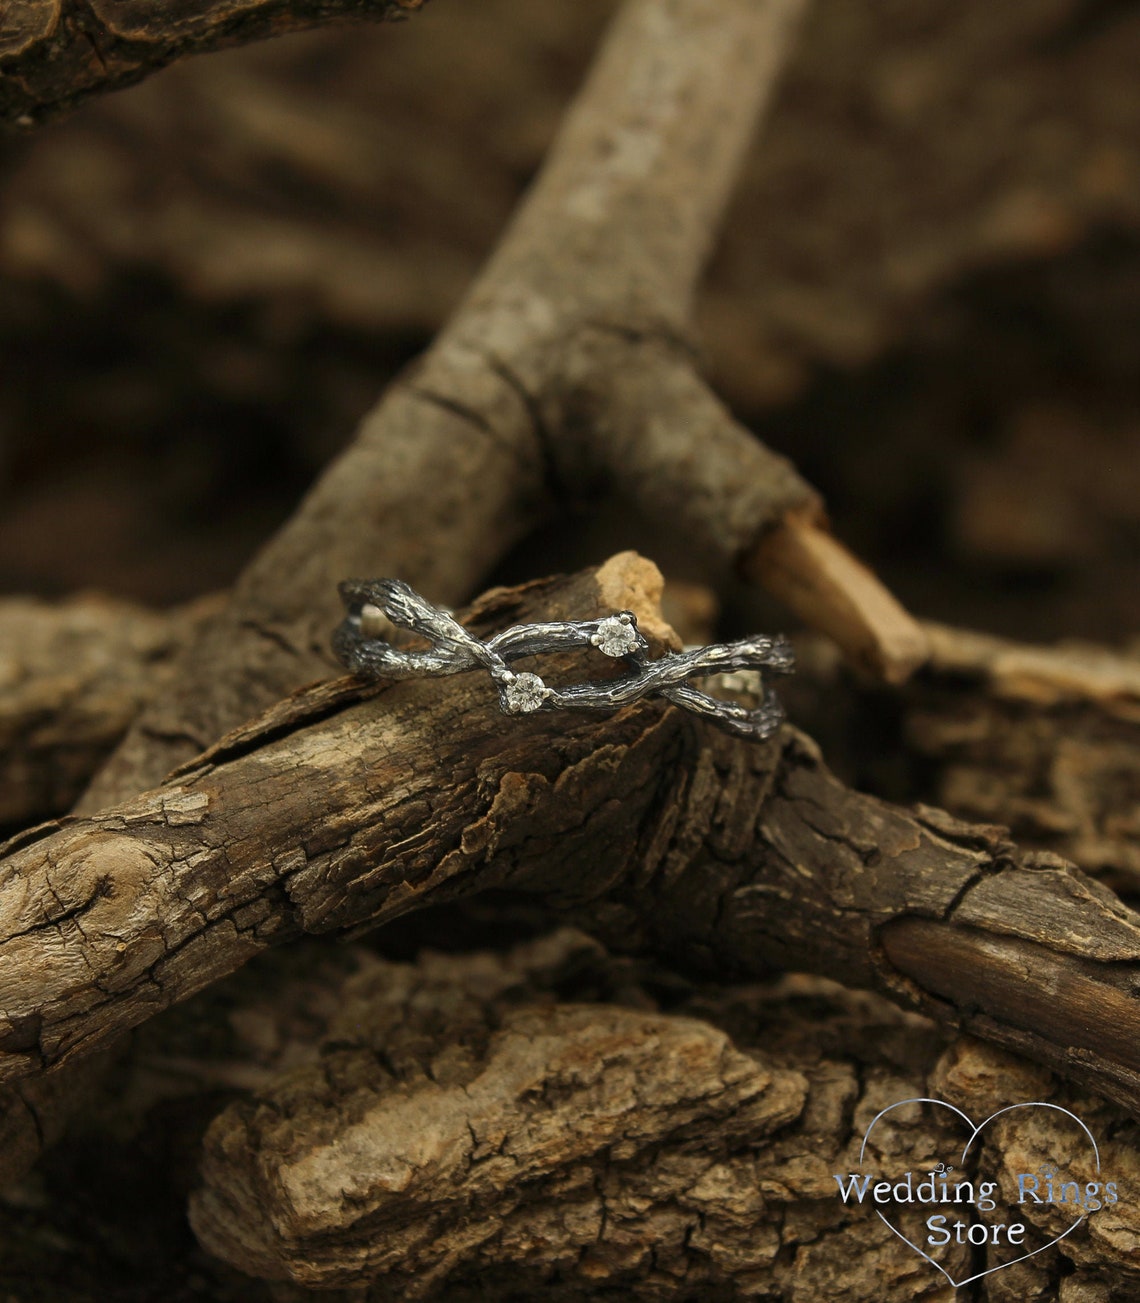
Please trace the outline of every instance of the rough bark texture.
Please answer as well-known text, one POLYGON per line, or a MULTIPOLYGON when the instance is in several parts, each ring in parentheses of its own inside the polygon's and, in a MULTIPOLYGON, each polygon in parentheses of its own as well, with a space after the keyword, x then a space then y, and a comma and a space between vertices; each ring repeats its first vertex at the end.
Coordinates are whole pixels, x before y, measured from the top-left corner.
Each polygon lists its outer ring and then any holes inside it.
POLYGON ((371 18, 388 19, 404 17, 421 6, 424 0, 193 0, 173 6, 155 6, 139 0, 13 0, 0 15, 0 119, 26 128, 57 115, 89 96, 130 85, 179 58, 338 20, 371 18))
MULTIPOLYGON (((476 1279, 500 1297, 587 1298, 607 1289, 641 1299, 755 1298, 875 1300, 947 1299, 958 1295, 865 1207, 840 1202, 833 1173, 858 1172, 863 1132, 880 1109, 909 1097, 944 1098, 980 1121, 1016 1095, 1079 1108, 1103 1141, 1102 1165, 1122 1194, 1059 1249, 987 1278, 991 1301, 1056 1298, 1060 1261, 1078 1264, 1083 1289, 1115 1287, 1122 1299, 1139 1286, 1136 1125, 1109 1106, 1076 1099, 1045 1071, 964 1036, 945 1047, 932 1024, 823 980, 799 978, 744 989, 659 987, 655 972, 613 959, 582 935, 564 931, 502 955, 424 955, 412 966, 358 955, 356 972, 328 987, 329 1024, 305 1049, 318 1057, 225 1110, 207 1133, 201 1186, 191 1201, 191 1221, 208 1247, 246 1272, 323 1289, 372 1283, 367 1298, 466 1298, 476 1279), (590 1004, 566 1004, 560 994, 567 986, 595 993, 590 1004), (670 990, 670 1013, 658 1010, 661 989, 670 990)), ((1074 1157, 1054 1114, 1029 1112, 993 1124, 972 1167, 1001 1189, 991 1221, 1026 1219, 1033 1249, 1059 1232, 1057 1210, 1016 1204, 1017 1173, 1074 1157)), ((957 1155, 963 1140, 945 1111, 897 1113, 873 1145, 876 1162, 921 1171, 957 1155)), ((942 1265, 963 1275, 1004 1260, 995 1248, 975 1263, 960 1249, 942 1265)), ((286 1002, 276 1045, 297 1040, 286 1002)), ((240 1025, 266 1016, 253 1004, 240 1025)))
MULTIPOLYGON (((649 1209, 681 1191, 653 1172, 623 1180, 622 1165, 638 1167, 668 1139, 681 1147, 686 1134, 713 1149, 733 1132, 753 1143, 798 1115, 807 1084, 794 1074, 768 1071, 732 1048, 724 1035, 688 1019, 583 1005, 506 1011, 487 1044, 465 1054, 455 1042, 439 1046, 445 1060, 463 1054, 466 1061, 421 1067, 436 1084, 393 1101, 385 1117, 371 1116, 368 1079, 347 1052, 332 1071, 357 1087, 341 1095, 335 1085, 325 1101, 330 1118, 339 1112, 357 1116, 359 1130, 320 1142, 296 1114, 286 1124, 290 1152, 275 1171, 199 1206, 197 1230, 206 1245, 254 1275, 282 1275, 280 1238, 289 1243, 289 1275, 310 1287, 349 1284, 392 1273, 394 1286, 417 1298, 437 1292, 440 1278, 456 1265, 458 1241, 466 1241, 465 1268, 501 1272, 541 1264, 548 1276, 557 1265, 585 1257, 583 1275, 600 1283, 615 1274, 623 1236, 606 1230, 607 1207, 642 1204, 647 1224, 656 1221, 649 1209), (294 1209, 294 1221, 277 1231, 259 1227, 268 1244, 252 1241, 247 1209, 263 1208, 269 1224, 280 1216, 261 1195, 267 1183, 294 1209), (372 1150, 351 1176, 328 1152, 331 1146, 372 1150), (391 1217, 384 1194, 401 1185, 410 1193, 406 1213, 391 1217), (352 1250, 343 1245, 346 1194, 356 1228, 352 1250), (471 1205, 486 1209, 478 1227, 466 1220, 471 1205), (391 1149, 374 1147, 381 1134, 396 1142, 391 1149), (610 1177, 598 1191, 603 1168, 610 1168, 610 1177)), ((214 1138, 221 1163, 240 1145, 247 1153, 276 1150, 271 1134, 214 1138)), ((658 1242, 672 1249, 657 1266, 666 1276, 685 1273, 679 1243, 658 1223, 658 1242)), ((757 1224, 755 1253, 767 1257, 773 1250, 771 1231, 757 1224)), ((381 1055, 401 1048, 380 1040, 381 1055)), ((294 1081, 298 1094, 313 1085, 294 1081)), ((625 1255, 642 1256, 630 1242, 625 1255)), ((237 1177, 232 1164, 221 1179, 237 1177)))
MULTIPOLYGON (((0 1037, 0 1080, 18 1079, 89 1051, 239 966, 262 948, 310 932, 351 929, 492 888, 536 895, 622 948, 665 954, 682 967, 744 977, 780 967, 821 972, 892 996, 1071 1074, 1134 1109, 1140 1108, 1140 1018, 1133 988, 1140 966, 1140 921, 1115 897, 1054 856, 1019 857, 1001 830, 965 825, 933 810, 912 813, 845 789, 827 771, 811 743, 793 731, 762 747, 714 735, 679 712, 646 702, 605 722, 544 715, 509 721, 498 713, 481 674, 380 688, 342 680, 298 694, 155 789, 107 811, 15 840, 4 860, 0 990, 8 1028, 0 1037)), ((490 595, 474 627, 502 626, 522 618, 591 618, 611 608, 615 577, 631 576, 618 605, 636 610, 655 585, 653 568, 626 556, 568 583, 490 595)))

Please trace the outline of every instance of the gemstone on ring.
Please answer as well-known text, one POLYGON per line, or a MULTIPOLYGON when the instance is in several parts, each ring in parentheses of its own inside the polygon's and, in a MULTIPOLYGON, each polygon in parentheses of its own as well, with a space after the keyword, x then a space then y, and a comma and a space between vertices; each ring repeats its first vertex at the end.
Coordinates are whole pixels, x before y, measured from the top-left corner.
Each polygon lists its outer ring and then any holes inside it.
POLYGON ((615 658, 631 654, 638 646, 638 636, 631 616, 627 611, 620 614, 604 618, 598 622, 597 631, 590 638, 590 642, 604 654, 615 658))
POLYGON ((524 672, 516 675, 502 684, 502 695, 506 710, 511 714, 531 713, 540 709, 545 701, 552 695, 550 690, 539 676, 532 673, 524 672))

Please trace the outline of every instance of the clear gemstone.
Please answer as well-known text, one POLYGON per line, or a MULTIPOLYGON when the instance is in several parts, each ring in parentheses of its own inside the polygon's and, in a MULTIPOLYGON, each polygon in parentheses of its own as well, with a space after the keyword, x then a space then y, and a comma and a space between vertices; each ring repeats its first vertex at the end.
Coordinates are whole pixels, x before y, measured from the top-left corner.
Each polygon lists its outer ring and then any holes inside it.
POLYGON ((539 709, 549 694, 549 690, 538 675, 523 672, 518 674, 509 682, 504 685, 503 694, 507 710, 511 713, 529 713, 539 709))
POLYGON ((629 654, 638 647, 638 639, 634 626, 628 617, 610 616, 599 621, 597 632, 591 637, 591 643, 608 656, 617 657, 629 654))

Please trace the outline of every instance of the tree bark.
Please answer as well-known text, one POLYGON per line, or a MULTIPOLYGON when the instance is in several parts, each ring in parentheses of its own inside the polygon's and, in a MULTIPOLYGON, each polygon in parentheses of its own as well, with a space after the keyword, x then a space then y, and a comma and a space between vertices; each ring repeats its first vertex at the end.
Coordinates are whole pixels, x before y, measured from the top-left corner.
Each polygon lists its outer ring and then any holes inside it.
POLYGON ((336 21, 402 18, 422 6, 423 0, 191 0, 177 6, 157 7, 138 0, 92 0, 84 5, 72 0, 18 0, 6 6, 0 22, 0 121, 28 127, 58 116, 90 96, 131 85, 179 58, 336 21))
MULTIPOLYGON (((1113 1286, 1123 1298, 1138 1279, 1129 1246, 1140 1224, 1131 1191, 1140 1174, 1135 1125, 1109 1106, 1076 1099, 1044 1070, 964 1036, 945 1046, 933 1024, 872 997, 803 976, 748 987, 684 986, 651 966, 616 959, 578 933, 566 930, 498 954, 421 954, 413 965, 357 954, 354 972, 326 986, 331 1019, 303 1066, 226 1108, 207 1132, 200 1185, 191 1199, 191 1222, 209 1250, 250 1274, 333 1292, 334 1299, 465 1298, 476 1279, 482 1297, 593 1298, 603 1288, 637 1299, 838 1297, 860 1303, 946 1298, 945 1282, 866 1207, 839 1201, 834 1173, 922 1171, 959 1154, 964 1140, 948 1110, 903 1110, 877 1125, 869 1166, 859 1161, 864 1132, 881 1109, 909 1098, 944 1098, 979 1121, 1016 1098, 1050 1100, 1079 1110, 1101 1139, 1102 1168, 1125 1194, 1054 1253, 1008 1267, 987 1280, 992 1303, 1056 1296, 1064 1259, 1079 1264, 1082 1287, 1113 1286), (566 1004, 566 989, 584 993, 588 1003, 566 1004)), ((1057 1208, 1018 1203, 1017 1172, 1034 1171, 1046 1157, 1095 1178, 1052 1111, 1012 1113, 985 1128, 969 1175, 993 1181, 996 1207, 986 1221, 1028 1224, 1027 1249, 1040 1247, 1066 1226, 1057 1208)), ((1003 1250, 989 1247, 978 1261, 960 1247, 939 1258, 959 1278, 1003 1262, 1003 1250)), ((278 1045, 294 1024, 286 1001, 278 1045)), ((252 1023, 252 1008, 231 1022, 252 1023)))

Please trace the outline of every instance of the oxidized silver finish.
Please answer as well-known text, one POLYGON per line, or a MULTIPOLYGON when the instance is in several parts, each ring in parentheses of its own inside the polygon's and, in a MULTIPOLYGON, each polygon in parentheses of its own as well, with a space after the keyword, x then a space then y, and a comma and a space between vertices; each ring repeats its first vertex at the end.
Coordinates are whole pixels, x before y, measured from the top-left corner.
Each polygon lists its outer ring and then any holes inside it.
POLYGON ((774 734, 785 715, 772 691, 761 684, 759 705, 753 709, 708 695, 689 685, 687 680, 749 669, 788 674, 794 667, 793 650, 784 638, 762 636, 648 658, 649 648, 632 612, 624 611, 594 621, 538 623, 514 626, 481 642, 447 612, 428 603, 403 581, 387 579, 368 581, 347 580, 338 587, 348 613, 331 638, 335 655, 348 669, 368 677, 400 679, 409 677, 449 675, 479 668, 486 670, 497 688, 501 710, 512 715, 552 709, 617 709, 649 695, 660 695, 736 735, 760 741, 774 734), (591 647, 612 658, 624 660, 630 672, 620 678, 553 687, 533 672, 514 672, 508 663, 514 659, 591 647), (385 615, 392 623, 429 639, 431 650, 408 651, 395 648, 380 635, 385 615))

